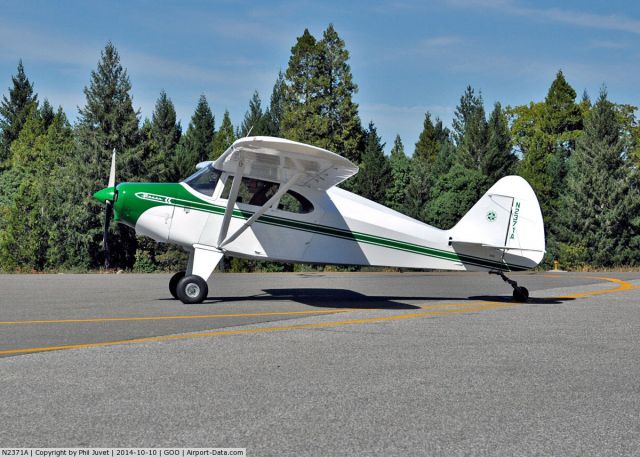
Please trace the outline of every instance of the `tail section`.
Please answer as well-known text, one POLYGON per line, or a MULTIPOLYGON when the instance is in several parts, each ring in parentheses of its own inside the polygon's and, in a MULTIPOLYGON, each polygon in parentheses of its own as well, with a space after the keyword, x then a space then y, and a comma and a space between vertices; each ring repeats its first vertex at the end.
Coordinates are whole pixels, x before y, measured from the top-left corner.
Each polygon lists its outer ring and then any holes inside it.
POLYGON ((545 242, 543 220, 538 201, 533 190, 526 180, 518 176, 508 176, 501 179, 488 190, 485 194, 449 232, 450 244, 469 269, 522 270, 533 268, 539 264, 545 254, 545 242))

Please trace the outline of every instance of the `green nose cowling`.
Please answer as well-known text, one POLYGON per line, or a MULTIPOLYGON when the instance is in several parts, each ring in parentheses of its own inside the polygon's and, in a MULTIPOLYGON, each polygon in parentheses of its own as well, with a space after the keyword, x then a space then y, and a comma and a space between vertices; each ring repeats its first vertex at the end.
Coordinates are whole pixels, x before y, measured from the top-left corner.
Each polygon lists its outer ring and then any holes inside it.
POLYGON ((97 192, 92 196, 101 202, 105 204, 108 200, 109 201, 113 202, 115 194, 115 188, 113 187, 107 187, 97 192))

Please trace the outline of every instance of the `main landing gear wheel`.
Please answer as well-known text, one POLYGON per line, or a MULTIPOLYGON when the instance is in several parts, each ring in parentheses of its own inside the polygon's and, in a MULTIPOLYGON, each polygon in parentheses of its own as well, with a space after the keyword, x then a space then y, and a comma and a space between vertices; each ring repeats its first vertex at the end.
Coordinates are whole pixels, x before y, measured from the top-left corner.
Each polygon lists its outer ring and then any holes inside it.
POLYGON ((169 289, 171 294, 175 299, 179 299, 178 295, 177 294, 177 285, 180 280, 181 279, 186 275, 186 271, 181 271, 173 275, 169 282, 169 289))
POLYGON ((529 297, 529 292, 526 288, 522 286, 518 286, 517 282, 506 277, 502 271, 490 271, 489 274, 494 274, 500 276, 504 281, 509 283, 513 288, 513 300, 517 302, 527 302, 529 297))
POLYGON ((197 304, 202 303, 207 296, 208 292, 208 286, 205 280, 198 276, 194 275, 188 275, 179 280, 176 287, 176 291, 179 299, 186 304, 197 304))

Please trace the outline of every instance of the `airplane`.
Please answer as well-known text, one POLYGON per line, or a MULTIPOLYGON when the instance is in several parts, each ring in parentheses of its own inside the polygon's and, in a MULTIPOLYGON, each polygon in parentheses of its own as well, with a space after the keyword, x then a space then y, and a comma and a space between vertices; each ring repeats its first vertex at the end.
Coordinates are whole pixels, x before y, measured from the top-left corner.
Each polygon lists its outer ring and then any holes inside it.
POLYGON ((533 269, 541 262, 545 252, 545 240, 542 215, 536 195, 526 180, 517 176, 506 176, 495 183, 452 229, 441 230, 338 187, 340 183, 356 174, 359 168, 342 156, 321 148, 277 137, 255 136, 238 139, 217 160, 198 163, 196 173, 178 183, 115 183, 115 150, 113 154, 108 186, 94 194, 95 198, 106 205, 104 245, 108 250, 108 229, 111 212, 117 222, 134 228, 138 235, 146 235, 158 242, 177 244, 190 253, 186 270, 176 273, 169 282, 170 295, 186 304, 202 303, 208 296, 208 282, 221 259, 225 256, 292 263, 354 265, 422 269, 484 271, 498 275, 513 287, 513 300, 527 302, 529 291, 505 276, 505 272, 533 269))

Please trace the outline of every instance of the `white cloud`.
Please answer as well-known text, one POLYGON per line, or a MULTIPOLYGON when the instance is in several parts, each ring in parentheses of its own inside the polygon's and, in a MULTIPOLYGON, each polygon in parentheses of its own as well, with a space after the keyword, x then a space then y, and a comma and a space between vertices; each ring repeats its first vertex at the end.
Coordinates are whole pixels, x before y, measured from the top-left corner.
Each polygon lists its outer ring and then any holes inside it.
POLYGON ((448 4, 456 7, 482 9, 490 9, 510 15, 522 16, 544 21, 564 23, 581 27, 620 31, 637 34, 640 34, 640 20, 623 15, 611 14, 607 15, 588 13, 580 11, 551 8, 544 9, 524 6, 512 0, 447 0, 448 4))
POLYGON ((629 47, 627 43, 613 41, 605 40, 593 40, 589 43, 591 48, 604 49, 625 49, 629 47))
POLYGON ((34 60, 86 67, 97 63, 96 50, 94 46, 62 39, 55 35, 46 35, 33 32, 33 27, 25 25, 10 24, 0 20, 0 53, 5 58, 15 60, 16 56, 25 60, 34 60), (21 39, 16 39, 17 35, 21 39))

